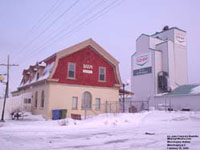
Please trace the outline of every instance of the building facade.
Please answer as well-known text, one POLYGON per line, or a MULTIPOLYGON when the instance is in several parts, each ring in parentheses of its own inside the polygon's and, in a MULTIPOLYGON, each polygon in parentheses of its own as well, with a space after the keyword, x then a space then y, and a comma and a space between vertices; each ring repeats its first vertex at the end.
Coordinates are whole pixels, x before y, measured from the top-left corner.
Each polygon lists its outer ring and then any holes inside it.
POLYGON ((183 85, 188 83, 187 60, 187 49, 186 36, 186 32, 180 29, 175 27, 169 28, 166 25, 161 32, 157 32, 152 35, 146 35, 144 34, 140 35, 136 41, 136 52, 132 55, 131 60, 131 89, 134 94, 133 100, 150 100, 150 106, 154 104, 154 96, 168 92, 173 90, 179 86, 183 85))
POLYGON ((119 101, 119 89, 121 86, 121 80, 118 66, 119 62, 104 50, 104 49, 91 39, 90 39, 58 52, 33 66, 30 66, 29 69, 23 71, 23 78, 21 83, 18 89, 18 95, 26 95, 24 98, 26 102, 30 105, 32 114, 41 114, 48 119, 52 119, 52 111, 59 109, 67 109, 67 117, 69 117, 73 114, 80 114, 82 117, 87 109, 87 113, 91 113, 91 115, 98 114, 102 112, 101 106, 108 101, 119 101))

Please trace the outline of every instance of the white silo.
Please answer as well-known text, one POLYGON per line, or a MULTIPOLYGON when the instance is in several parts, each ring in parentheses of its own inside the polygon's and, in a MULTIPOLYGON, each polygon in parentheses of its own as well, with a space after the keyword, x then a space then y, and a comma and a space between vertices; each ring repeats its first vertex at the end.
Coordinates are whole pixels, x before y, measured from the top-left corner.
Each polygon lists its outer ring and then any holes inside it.
POLYGON ((134 94, 134 100, 145 100, 150 99, 150 105, 153 105, 153 97, 160 94, 167 92, 174 89, 178 86, 188 83, 187 58, 186 31, 180 29, 176 27, 169 28, 166 25, 161 32, 157 32, 152 35, 148 35, 144 34, 140 35, 136 41, 136 52, 132 55, 131 60, 131 89, 134 94))

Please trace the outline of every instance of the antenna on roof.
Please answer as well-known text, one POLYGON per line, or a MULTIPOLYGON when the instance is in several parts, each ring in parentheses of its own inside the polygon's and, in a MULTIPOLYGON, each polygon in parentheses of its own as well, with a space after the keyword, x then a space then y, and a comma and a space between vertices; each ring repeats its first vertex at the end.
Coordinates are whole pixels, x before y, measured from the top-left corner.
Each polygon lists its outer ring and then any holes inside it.
POLYGON ((163 27, 163 31, 165 31, 169 30, 169 25, 168 27, 167 25, 163 27))

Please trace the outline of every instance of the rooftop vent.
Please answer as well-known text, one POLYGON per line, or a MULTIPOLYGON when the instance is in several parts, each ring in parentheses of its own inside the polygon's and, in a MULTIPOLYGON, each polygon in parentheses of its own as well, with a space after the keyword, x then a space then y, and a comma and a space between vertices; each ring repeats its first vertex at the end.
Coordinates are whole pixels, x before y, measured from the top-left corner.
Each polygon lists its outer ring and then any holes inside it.
POLYGON ((169 26, 164 26, 163 29, 163 31, 165 31, 169 30, 169 26))

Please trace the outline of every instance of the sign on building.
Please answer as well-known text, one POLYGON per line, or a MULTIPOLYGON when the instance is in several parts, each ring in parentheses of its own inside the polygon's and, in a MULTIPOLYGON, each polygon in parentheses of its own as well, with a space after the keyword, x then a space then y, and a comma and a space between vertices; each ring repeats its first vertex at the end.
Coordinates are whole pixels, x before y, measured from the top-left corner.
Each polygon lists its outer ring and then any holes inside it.
POLYGON ((135 55, 133 58, 133 76, 141 75, 151 73, 152 71, 151 57, 151 53, 143 53, 145 54, 135 55))
POLYGON ((83 73, 92 74, 93 72, 93 65, 85 64, 83 64, 83 73))
POLYGON ((0 75, 0 82, 3 82, 4 80, 4 76, 2 75, 0 75))
POLYGON ((185 47, 186 45, 186 36, 179 33, 175 34, 175 43, 177 44, 185 47))

